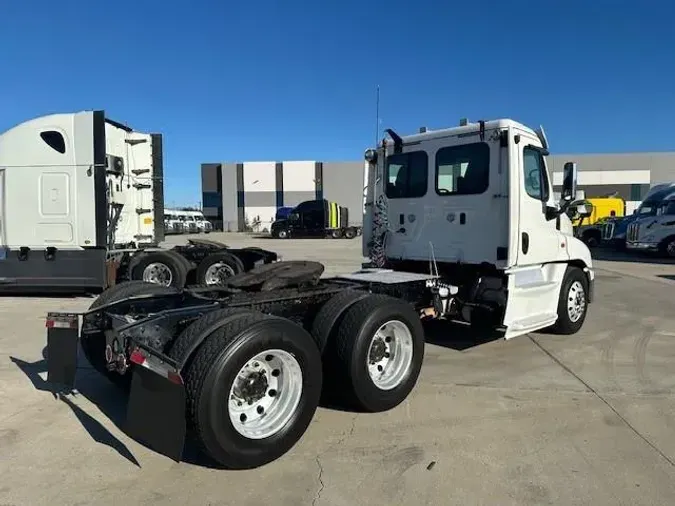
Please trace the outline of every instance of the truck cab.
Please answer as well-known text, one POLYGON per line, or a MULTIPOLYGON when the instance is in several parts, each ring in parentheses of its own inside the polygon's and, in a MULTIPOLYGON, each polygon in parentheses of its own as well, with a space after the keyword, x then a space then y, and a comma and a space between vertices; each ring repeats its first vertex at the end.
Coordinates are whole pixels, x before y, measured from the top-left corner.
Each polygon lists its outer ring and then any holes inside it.
POLYGON ((590 249, 575 236, 567 211, 575 204, 577 168, 575 163, 565 163, 561 201, 554 201, 551 175, 546 164, 548 145, 543 129, 536 131, 510 119, 464 123, 458 127, 434 131, 425 130, 403 137, 392 131, 379 148, 367 150, 368 182, 364 220, 363 253, 377 266, 399 271, 436 272, 454 285, 467 287, 479 300, 465 306, 465 319, 476 320, 486 306, 492 306, 509 338, 553 325, 559 318, 569 296, 590 299, 594 279, 590 249), (576 283, 568 281, 572 269, 576 283))
MULTIPOLYGON (((668 183, 664 183, 653 186, 638 207, 632 214, 619 218, 610 218, 606 220, 602 227, 602 240, 606 243, 622 249, 627 246, 627 232, 631 224, 638 220, 651 217, 656 216, 660 204, 666 196, 675 190, 675 183, 672 182, 668 183)), ((632 249, 652 249, 650 248, 636 248, 634 244, 632 249)))
POLYGON ((641 205, 634 220, 626 226, 626 250, 639 251, 657 252, 670 258, 675 258, 675 188, 656 194, 659 200, 652 198, 645 206, 641 205))
POLYGON ((290 210, 278 212, 276 218, 271 227, 271 237, 285 239, 290 237, 299 238, 318 238, 331 237, 336 239, 342 237, 353 238, 360 234, 360 228, 349 225, 348 209, 325 199, 303 201, 290 210), (287 215, 284 219, 279 216, 287 215))

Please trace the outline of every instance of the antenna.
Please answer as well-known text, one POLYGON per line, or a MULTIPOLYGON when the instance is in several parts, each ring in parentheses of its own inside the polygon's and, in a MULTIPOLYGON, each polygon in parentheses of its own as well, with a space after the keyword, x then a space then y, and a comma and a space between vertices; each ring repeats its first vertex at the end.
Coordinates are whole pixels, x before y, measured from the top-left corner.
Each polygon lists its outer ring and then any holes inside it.
POLYGON ((379 114, 380 92, 380 88, 378 83, 377 87, 376 104, 376 125, 375 144, 374 146, 376 150, 378 145, 379 131, 379 114))

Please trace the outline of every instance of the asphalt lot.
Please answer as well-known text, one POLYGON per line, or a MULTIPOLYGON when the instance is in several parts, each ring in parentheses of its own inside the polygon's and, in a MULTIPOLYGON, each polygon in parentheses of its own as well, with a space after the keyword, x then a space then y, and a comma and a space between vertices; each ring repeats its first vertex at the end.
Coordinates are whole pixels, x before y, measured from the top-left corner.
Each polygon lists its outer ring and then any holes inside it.
MULTIPOLYGON (((124 417, 124 398, 83 361, 78 372, 79 394, 57 401, 46 387, 44 315, 50 310, 87 308, 92 298, 0 297, 0 506, 37 505, 143 504, 284 505, 467 505, 471 504, 510 505, 670 505, 675 504, 675 306, 675 265, 598 252, 597 296, 581 333, 568 337, 535 334, 508 341, 483 341, 454 327, 439 325, 429 327, 425 363, 420 380, 409 400, 390 412, 365 416, 321 407, 303 440, 282 459, 255 471, 231 472, 210 468, 203 458, 188 450, 187 462, 174 463, 128 438, 119 427, 124 417)), ((223 241, 233 246, 246 243, 278 250, 285 259, 312 259, 327 263, 327 276, 360 267, 360 240, 261 240, 232 234, 223 241)), ((212 239, 224 240, 222 234, 211 234, 212 239)))

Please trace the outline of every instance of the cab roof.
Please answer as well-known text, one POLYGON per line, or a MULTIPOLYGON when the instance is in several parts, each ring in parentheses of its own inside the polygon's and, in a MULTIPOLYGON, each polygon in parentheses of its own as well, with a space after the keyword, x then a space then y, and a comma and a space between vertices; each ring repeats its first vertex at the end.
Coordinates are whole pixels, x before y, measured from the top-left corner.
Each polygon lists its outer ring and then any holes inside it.
MULTIPOLYGON (((415 142, 427 141, 438 138, 468 134, 478 133, 480 130, 480 122, 473 122, 465 125, 436 130, 427 130, 423 132, 407 135, 398 134, 401 138, 404 144, 415 142)), ((523 124, 511 119, 504 118, 502 119, 496 119, 483 122, 485 130, 505 129, 510 127, 523 131, 536 137, 538 133, 523 124)))

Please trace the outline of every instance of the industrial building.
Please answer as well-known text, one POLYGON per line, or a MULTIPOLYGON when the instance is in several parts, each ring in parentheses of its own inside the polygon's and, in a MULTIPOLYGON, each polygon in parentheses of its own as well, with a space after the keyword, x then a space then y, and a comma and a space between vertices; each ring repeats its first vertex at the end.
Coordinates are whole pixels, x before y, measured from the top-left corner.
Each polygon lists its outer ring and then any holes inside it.
MULTIPOLYGON (((278 162, 205 163, 201 166, 204 216, 220 231, 268 230, 277 208, 296 205, 305 200, 326 198, 348 208, 350 223, 361 224, 362 219, 365 164, 362 160, 349 162, 292 161, 278 162)), ((553 173, 554 191, 558 191, 562 181, 562 168, 566 161, 577 161, 579 170, 579 188, 585 192, 587 198, 615 193, 626 201, 626 213, 630 214, 639 204, 652 185, 675 180, 675 152, 652 153, 598 154, 551 154, 546 162, 553 173)))

